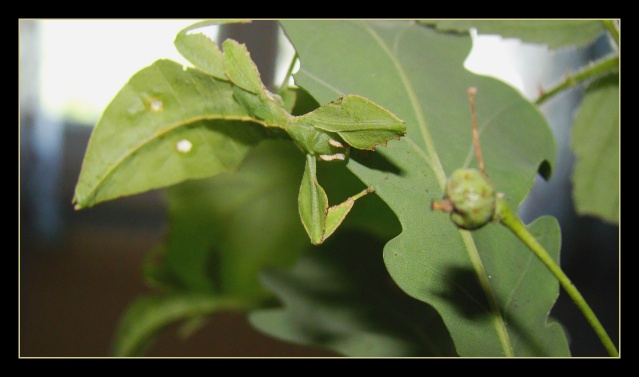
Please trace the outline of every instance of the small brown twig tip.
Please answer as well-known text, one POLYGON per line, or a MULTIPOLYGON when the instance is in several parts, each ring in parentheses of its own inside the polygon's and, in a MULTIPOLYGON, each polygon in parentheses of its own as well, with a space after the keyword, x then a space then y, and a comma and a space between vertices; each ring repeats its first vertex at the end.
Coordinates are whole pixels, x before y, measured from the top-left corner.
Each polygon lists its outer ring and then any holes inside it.
POLYGON ((431 210, 435 210, 440 211, 445 213, 449 213, 453 211, 454 208, 452 202, 449 198, 446 198, 440 202, 434 201, 434 199, 431 203, 431 210))
POLYGON ((468 95, 475 95, 477 92, 477 88, 475 87, 469 87, 467 90, 468 95))

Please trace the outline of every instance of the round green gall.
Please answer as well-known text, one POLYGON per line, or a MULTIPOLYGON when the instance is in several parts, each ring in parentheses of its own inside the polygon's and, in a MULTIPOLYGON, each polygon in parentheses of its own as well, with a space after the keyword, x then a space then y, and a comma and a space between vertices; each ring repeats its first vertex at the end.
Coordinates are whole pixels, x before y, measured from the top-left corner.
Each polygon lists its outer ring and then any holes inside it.
POLYGON ((448 208, 443 208, 441 204, 437 206, 433 202, 433 208, 439 209, 451 213, 451 219, 458 227, 469 230, 477 229, 481 227, 494 219, 497 200, 497 193, 485 174, 476 169, 466 168, 455 170, 449 178, 446 185, 444 200, 447 204, 448 208))

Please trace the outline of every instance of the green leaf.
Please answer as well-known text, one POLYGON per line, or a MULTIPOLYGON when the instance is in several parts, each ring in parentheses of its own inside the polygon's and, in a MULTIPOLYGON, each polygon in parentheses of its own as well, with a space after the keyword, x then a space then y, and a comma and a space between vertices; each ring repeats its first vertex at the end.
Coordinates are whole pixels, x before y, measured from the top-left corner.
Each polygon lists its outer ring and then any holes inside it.
POLYGON ((195 32, 198 30, 205 27, 231 23, 250 23, 250 20, 206 20, 194 24, 180 31, 176 37, 174 44, 178 51, 190 62, 196 67, 218 79, 225 80, 229 80, 225 74, 223 62, 223 55, 217 44, 204 34, 195 32))
MULTIPOLYGON (((538 170, 548 173, 555 156, 554 140, 544 118, 535 107, 513 89, 495 79, 474 75, 462 68, 471 47, 469 35, 439 33, 407 21, 282 21, 283 26, 302 61, 295 80, 321 103, 346 93, 361 95, 391 111, 406 122, 408 136, 379 150, 382 162, 352 156, 347 165, 365 184, 373 187, 399 218, 403 232, 384 247, 384 262, 392 277, 407 294, 435 307, 450 332, 459 356, 563 356, 569 353, 565 336, 559 327, 546 325, 547 317, 558 292, 558 282, 533 259, 523 265, 520 259, 533 256, 514 236, 501 236, 504 230, 495 224, 473 233, 457 229, 445 214, 430 211, 430 202, 442 198, 447 175, 457 168, 476 165, 472 143, 470 109, 466 93, 467 87, 477 87, 476 105, 483 153, 488 175, 498 191, 503 192, 510 207, 517 208, 531 188, 538 170), (543 301, 543 310, 515 311, 502 291, 511 289, 511 295, 518 295, 517 287, 533 287, 541 282, 554 286, 555 292, 531 293, 528 288, 518 301, 543 301), (502 240, 500 244, 487 248, 484 238, 502 240), (489 252, 494 261, 494 266, 483 259, 489 252), (509 281, 514 275, 520 279, 515 287, 509 281), (348 59, 344 59, 343 51, 348 51, 348 59), (491 284, 478 285, 480 280, 491 284)), ((546 227, 544 237, 556 241, 560 230, 546 227)), ((558 245, 545 245, 557 254, 558 245)))
POLYGON ((576 211, 581 214, 587 214, 597 216, 609 222, 618 224, 619 218, 619 167, 620 163, 619 146, 620 142, 619 105, 619 74, 613 74, 593 82, 587 89, 582 103, 575 117, 572 133, 572 146, 576 159, 573 176, 573 196, 575 203, 576 211))
POLYGON ((153 283, 173 290, 210 293, 222 296, 253 298, 263 298, 269 295, 257 279, 257 272, 266 265, 283 267, 291 265, 308 243, 297 210, 297 195, 304 157, 290 142, 273 140, 260 143, 248 156, 238 171, 231 174, 221 174, 207 179, 187 181, 166 189, 170 231, 161 248, 152 256, 146 267, 146 275, 153 283))
POLYGON ((454 356, 454 348, 441 319, 431 307, 424 305, 402 293, 391 280, 382 262, 381 253, 384 244, 364 233, 346 232, 336 236, 322 246, 304 254, 291 271, 268 269, 261 274, 262 280, 282 301, 284 308, 260 309, 250 312, 249 319, 254 326, 272 336, 291 342, 324 347, 348 356, 364 357, 387 356, 454 356))
POLYGON ((188 319, 193 320, 212 313, 222 309, 237 308, 244 308, 249 306, 246 302, 235 299, 228 299, 202 294, 171 294, 169 295, 149 296, 139 298, 129 306, 118 326, 112 352, 115 357, 141 356, 151 344, 155 336, 168 326, 177 322, 188 319))
POLYGON ((200 33, 189 33, 200 28, 212 25, 208 22, 203 23, 198 23, 184 29, 178 33, 174 42, 175 47, 180 53, 183 56, 196 67, 218 79, 223 80, 228 80, 224 72, 223 55, 217 44, 204 34, 200 33))
POLYGON ((224 66, 227 77, 237 86, 249 92, 257 94, 261 92, 264 86, 257 68, 250 57, 250 54, 244 45, 228 38, 223 44, 224 54, 224 66))
POLYGON ((258 280, 258 272, 265 267, 290 267, 297 259, 300 252, 308 246, 308 241, 299 221, 296 198, 303 160, 302 155, 290 142, 270 140, 259 144, 248 156, 237 172, 199 180, 190 180, 166 189, 169 217, 169 232, 161 246, 155 249, 146 262, 145 273, 148 282, 165 293, 139 299, 132 304, 121 320, 114 347, 115 356, 128 356, 141 355, 157 334, 173 323, 185 321, 185 332, 192 331, 203 319, 220 310, 246 310, 263 304, 271 295, 258 280))
POLYGON ((507 38, 516 38, 528 43, 545 44, 552 49, 570 46, 581 47, 593 42, 595 38, 605 31, 604 23, 600 20, 527 20, 425 20, 419 22, 425 25, 433 26, 439 31, 466 32, 472 28, 476 28, 478 34, 497 34, 507 38))
POLYGON ((235 101, 230 83, 215 79, 197 70, 183 68, 180 64, 167 60, 160 60, 136 73, 120 91, 105 110, 93 132, 88 146, 74 197, 76 208, 88 207, 104 201, 171 185, 192 178, 201 178, 236 169, 252 146, 266 137, 264 128, 248 121, 253 120, 244 108, 235 101))
MULTIPOLYGON (((559 295, 559 286, 554 276, 521 241, 505 227, 496 225, 485 227, 475 232, 473 236, 483 267, 490 283, 491 292, 498 306, 509 343, 515 356, 555 356, 563 357, 570 356, 567 340, 562 326, 552 318, 548 318, 548 313, 559 295), (505 262, 502 258, 510 259, 505 262)), ((549 216, 545 216, 537 219, 527 226, 532 234, 549 253, 556 263, 559 264, 560 238, 560 228, 556 219, 549 216)), ((467 301, 458 308, 464 315, 479 316, 478 320, 498 320, 488 313, 489 308, 485 307, 480 311, 476 305, 467 305, 467 301)), ((458 303, 465 302, 458 296, 467 294, 449 286, 441 295, 458 303)), ((467 286, 479 288, 477 282, 471 283, 467 286)), ((467 338, 468 343, 474 340, 474 335, 467 338)), ((460 272, 464 274, 463 270, 458 270, 452 274, 460 272)))

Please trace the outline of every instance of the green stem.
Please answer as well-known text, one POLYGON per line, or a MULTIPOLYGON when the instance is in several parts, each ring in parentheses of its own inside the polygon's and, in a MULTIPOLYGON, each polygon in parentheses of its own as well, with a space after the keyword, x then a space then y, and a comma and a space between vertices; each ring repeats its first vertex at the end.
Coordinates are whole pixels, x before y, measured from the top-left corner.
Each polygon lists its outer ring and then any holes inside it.
POLYGON ((503 200, 499 199, 501 201, 500 208, 501 218, 500 222, 509 229, 533 251, 540 261, 546 265, 553 275, 557 278, 561 285, 582 312, 599 337, 610 356, 617 357, 619 356, 617 349, 598 319, 581 294, 559 266, 528 230, 518 216, 514 214, 503 200))
POLYGON ((289 66, 281 86, 282 90, 288 88, 289 84, 288 85, 289 79, 292 75, 292 72, 295 66, 296 62, 298 58, 297 52, 296 52, 293 57, 291 62, 289 66))
POLYGON ((613 56, 605 58, 593 63, 584 69, 576 73, 577 74, 567 76, 562 82, 543 94, 535 101, 537 105, 540 105, 547 100, 563 90, 576 85, 586 80, 600 75, 604 73, 611 72, 619 69, 619 56, 615 54, 613 56))
POLYGON ((616 25, 614 20, 603 20, 602 22, 608 31, 611 35, 617 46, 618 48, 620 41, 620 36, 619 31, 616 25))

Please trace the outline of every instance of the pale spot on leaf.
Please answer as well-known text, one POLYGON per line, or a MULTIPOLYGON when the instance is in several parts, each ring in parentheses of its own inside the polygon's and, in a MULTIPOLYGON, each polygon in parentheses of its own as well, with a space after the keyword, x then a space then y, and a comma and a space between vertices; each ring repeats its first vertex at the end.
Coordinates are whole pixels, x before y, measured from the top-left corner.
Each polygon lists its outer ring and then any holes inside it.
POLYGON ((161 100, 157 99, 154 99, 150 101, 149 105, 149 109, 152 111, 162 111, 163 109, 163 103, 161 100))
POLYGON ((189 140, 185 139, 182 139, 176 143, 176 147, 177 151, 183 153, 187 153, 191 150, 193 145, 192 144, 189 140))

